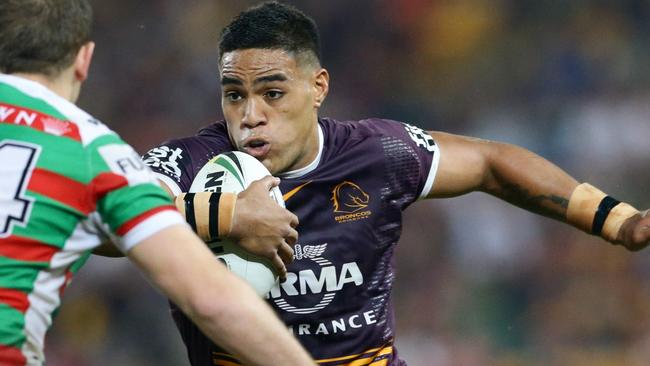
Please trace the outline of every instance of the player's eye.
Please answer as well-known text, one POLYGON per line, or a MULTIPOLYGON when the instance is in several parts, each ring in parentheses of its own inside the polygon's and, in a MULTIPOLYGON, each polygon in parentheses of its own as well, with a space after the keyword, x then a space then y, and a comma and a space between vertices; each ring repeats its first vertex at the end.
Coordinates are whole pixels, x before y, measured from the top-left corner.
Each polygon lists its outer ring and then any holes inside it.
POLYGON ((270 99, 277 99, 281 98, 284 94, 283 92, 276 90, 270 90, 265 93, 265 97, 269 98, 270 99))
POLYGON ((225 97, 228 101, 233 102, 239 101, 242 97, 241 94, 235 91, 230 91, 225 93, 225 97))

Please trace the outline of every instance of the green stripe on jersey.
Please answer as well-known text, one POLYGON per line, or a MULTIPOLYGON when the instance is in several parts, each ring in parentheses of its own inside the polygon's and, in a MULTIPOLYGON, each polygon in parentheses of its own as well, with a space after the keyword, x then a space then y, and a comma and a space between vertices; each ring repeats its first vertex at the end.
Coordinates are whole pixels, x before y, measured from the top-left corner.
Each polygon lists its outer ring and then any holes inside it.
POLYGON ((119 145, 128 146, 117 134, 110 134, 101 136, 92 141, 86 148, 87 150, 90 167, 90 173, 93 177, 105 172, 112 172, 110 167, 107 164, 103 156, 99 153, 99 149, 104 146, 113 145, 119 145))
POLYGON ((89 250, 85 252, 69 267, 69 269, 72 274, 76 274, 81 267, 86 263, 92 253, 92 250, 89 250))
POLYGON ((25 321, 24 314, 17 310, 5 304, 0 304, 0 344, 17 348, 21 348, 25 341, 26 337, 23 330, 25 325, 25 321))
POLYGON ((111 192, 98 202, 97 210, 113 232, 132 219, 154 208, 172 204, 171 199, 167 193, 156 184, 149 183, 133 186, 126 186, 111 192))
POLYGON ((57 173, 85 184, 89 183, 88 171, 84 156, 85 152, 81 143, 72 139, 52 135, 26 126, 6 124, 0 124, 0 133, 3 138, 14 139, 22 141, 26 141, 41 146, 43 149, 36 164, 36 167, 57 173))
POLYGON ((33 289, 33 286, 39 272, 48 266, 48 262, 27 262, 0 256, 0 288, 19 290, 26 293, 30 293, 33 289))
POLYGON ((15 235, 32 239, 52 245, 61 248, 69 237, 73 232, 77 225, 81 216, 79 212, 52 199, 30 191, 26 191, 29 196, 36 198, 35 206, 32 209, 29 221, 25 227, 19 226, 14 226, 13 231, 15 235))
POLYGON ((41 99, 35 98, 28 95, 8 84, 0 83, 0 95, 2 95, 2 102, 38 111, 62 120, 68 120, 68 118, 50 104, 41 99))

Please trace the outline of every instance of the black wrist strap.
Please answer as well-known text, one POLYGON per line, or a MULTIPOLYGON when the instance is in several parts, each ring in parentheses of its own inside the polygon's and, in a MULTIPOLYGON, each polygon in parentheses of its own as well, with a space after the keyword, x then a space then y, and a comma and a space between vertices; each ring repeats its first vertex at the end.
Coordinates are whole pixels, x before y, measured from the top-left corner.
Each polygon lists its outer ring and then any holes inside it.
POLYGON ((605 196, 601 201, 595 214, 592 225, 592 234, 600 236, 605 222, 611 210, 621 202, 609 196, 605 196))

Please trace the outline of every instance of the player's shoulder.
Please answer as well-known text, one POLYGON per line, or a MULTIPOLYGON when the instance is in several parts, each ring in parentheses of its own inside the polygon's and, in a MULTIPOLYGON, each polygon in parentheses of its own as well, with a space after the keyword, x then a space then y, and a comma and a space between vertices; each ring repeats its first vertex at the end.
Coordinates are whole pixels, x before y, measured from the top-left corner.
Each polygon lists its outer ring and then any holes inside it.
POLYGON ((197 167, 201 167, 211 158, 222 152, 235 150, 230 142, 225 121, 218 121, 207 126, 201 129, 194 135, 170 139, 152 148, 144 154, 142 158, 145 164, 152 168, 155 172, 166 174, 178 183, 187 176, 193 176, 197 167))
POLYGON ((20 77, 0 73, 0 88, 2 92, 2 103, 6 103, 5 107, 9 110, 16 109, 16 116, 22 115, 29 125, 45 133, 58 136, 71 138, 80 142, 85 146, 93 142, 98 138, 106 135, 117 136, 113 131, 97 119, 71 102, 57 94, 40 83, 20 77))
POLYGON ((407 130, 410 125, 403 122, 381 118, 370 118, 358 120, 337 120, 329 118, 320 118, 319 122, 326 136, 331 141, 346 141, 349 143, 356 143, 367 140, 380 139, 389 136, 401 138, 407 136, 407 130))
POLYGON ((413 124, 382 118, 370 118, 358 120, 339 121, 323 117, 319 122, 324 132, 325 142, 325 148, 333 154, 353 148, 361 148, 368 151, 373 151, 378 147, 383 150, 390 149, 401 149, 409 147, 415 151, 423 150, 427 154, 433 153, 437 148, 435 142, 429 133, 413 124))

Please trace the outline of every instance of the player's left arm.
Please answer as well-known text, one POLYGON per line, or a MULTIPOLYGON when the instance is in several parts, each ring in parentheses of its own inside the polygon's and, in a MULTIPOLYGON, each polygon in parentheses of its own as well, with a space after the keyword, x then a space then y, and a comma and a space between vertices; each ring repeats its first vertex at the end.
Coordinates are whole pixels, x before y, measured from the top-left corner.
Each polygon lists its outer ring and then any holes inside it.
POLYGON ((461 195, 473 191, 483 191, 524 209, 571 224, 589 233, 601 236, 612 243, 624 245, 628 250, 639 250, 650 244, 650 216, 647 211, 641 213, 626 203, 620 203, 588 184, 582 184, 551 162, 532 152, 514 145, 438 132, 429 132, 440 149, 440 157, 435 182, 426 198, 451 197, 461 195))

